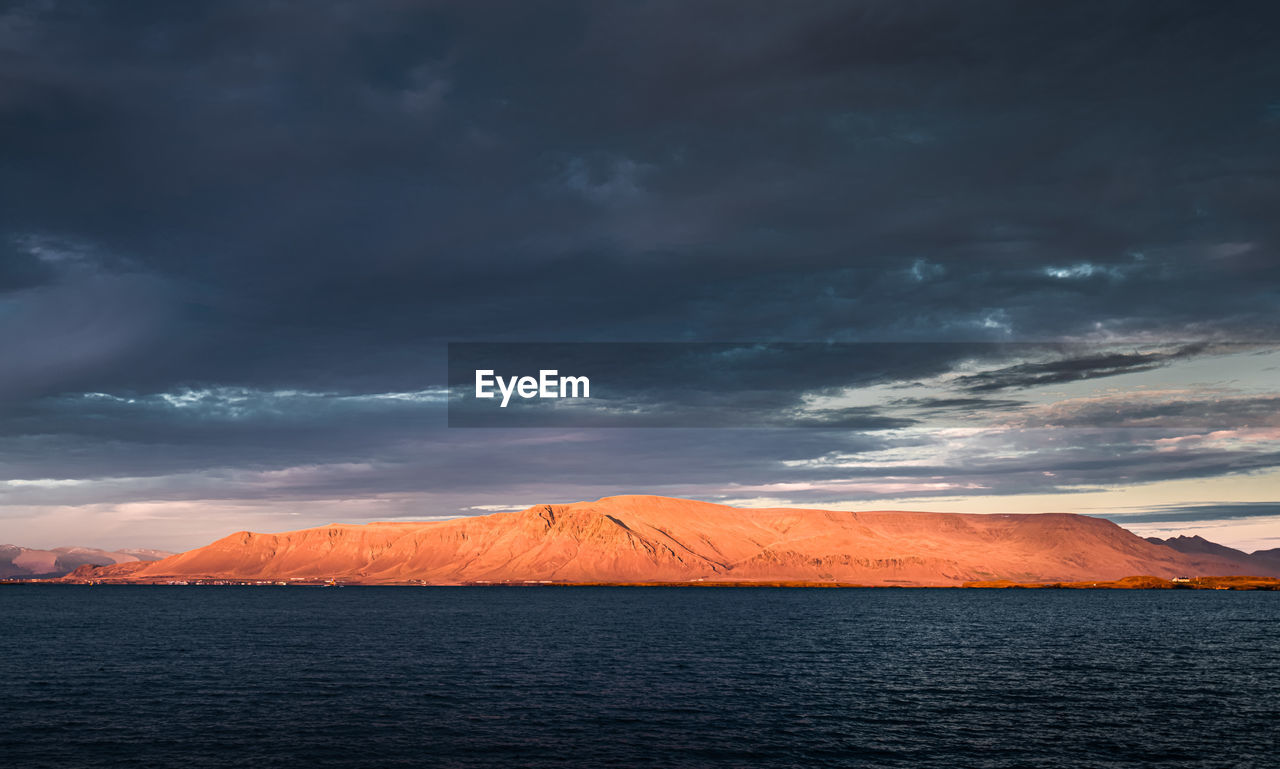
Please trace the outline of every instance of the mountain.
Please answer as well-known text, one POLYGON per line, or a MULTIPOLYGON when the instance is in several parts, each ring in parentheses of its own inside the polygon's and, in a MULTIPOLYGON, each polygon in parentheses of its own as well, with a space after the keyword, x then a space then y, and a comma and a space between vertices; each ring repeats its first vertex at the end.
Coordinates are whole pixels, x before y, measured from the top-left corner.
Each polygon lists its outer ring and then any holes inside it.
POLYGON ((1268 550, 1256 551, 1251 554, 1251 559, 1257 562, 1267 564, 1273 568, 1280 569, 1280 548, 1274 548, 1268 550))
POLYGON ((1156 537, 1145 537, 1147 541, 1168 546, 1183 553, 1194 554, 1208 554, 1231 558, 1247 558, 1248 554, 1242 551, 1212 542, 1197 535, 1193 536, 1180 535, 1175 537, 1164 539, 1156 537))
POLYGON ((1147 541, 1168 546, 1182 553, 1197 555, 1210 555, 1238 561, 1252 566, 1256 570, 1280 570, 1280 548, 1249 553, 1215 543, 1198 536, 1180 536, 1164 539, 1156 537, 1146 537, 1147 541))
POLYGON ((84 565, 100 566, 121 563, 141 561, 158 561, 173 554, 165 551, 140 549, 112 551, 83 547, 61 547, 50 550, 40 550, 11 545, 0 545, 0 578, 45 578, 63 576, 84 565))
POLYGON ((998 515, 903 512, 841 512, 805 509, 739 509, 710 503, 651 496, 622 496, 574 504, 537 506, 518 512, 422 523, 337 524, 277 534, 240 532, 200 548, 139 567, 94 576, 89 569, 74 578, 144 582, 200 580, 305 581, 333 580, 372 584, 424 582, 431 584, 527 582, 615 583, 656 582, 803 582, 878 585, 959 585, 967 581, 1068 582, 1117 579, 1132 575, 1174 576, 1244 574, 1257 569, 1240 561, 1211 554, 1190 554, 1147 541, 1106 520, 1070 514, 998 515))

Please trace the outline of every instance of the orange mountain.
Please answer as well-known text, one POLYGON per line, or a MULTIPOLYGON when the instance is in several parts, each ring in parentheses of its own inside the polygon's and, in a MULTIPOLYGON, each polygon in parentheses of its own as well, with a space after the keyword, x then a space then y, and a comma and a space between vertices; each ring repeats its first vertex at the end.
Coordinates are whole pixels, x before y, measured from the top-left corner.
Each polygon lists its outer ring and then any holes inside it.
MULTIPOLYGON (((976 581, 1065 582, 1119 579, 1136 573, 1160 577, 1257 573, 1257 567, 1214 555, 1181 553, 1165 545, 1149 542, 1107 520, 1069 514, 986 515, 907 512, 841 512, 805 509, 742 509, 696 501, 650 496, 623 496, 566 505, 542 505, 518 512, 422 523, 337 524, 277 534, 237 533, 204 547, 148 564, 95 575, 107 581, 150 582, 201 580, 330 581, 370 584, 422 583, 437 584, 552 582, 556 583, 789 582, 877 585, 950 586, 976 581)), ((91 578, 87 569, 72 578, 91 578)))

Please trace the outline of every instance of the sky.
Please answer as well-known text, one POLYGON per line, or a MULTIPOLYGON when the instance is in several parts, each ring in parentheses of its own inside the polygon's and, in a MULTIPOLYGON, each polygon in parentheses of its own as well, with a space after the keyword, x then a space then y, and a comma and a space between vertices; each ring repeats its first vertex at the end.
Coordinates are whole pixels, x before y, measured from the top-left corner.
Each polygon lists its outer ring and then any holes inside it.
POLYGON ((470 3, 350 2, 86 3, 0 2, 0 541, 29 546, 193 548, 237 530, 278 531, 338 521, 425 520, 639 492, 742 504, 985 512, 1077 512, 1108 517, 1144 535, 1196 534, 1248 550, 1280 547, 1280 216, 1280 10, 1265 2, 840 2, 470 3), (611 353, 592 361, 603 396, 535 425, 449 426, 448 344, 592 343, 611 353), (620 352, 639 342, 681 353, 646 371, 620 352))

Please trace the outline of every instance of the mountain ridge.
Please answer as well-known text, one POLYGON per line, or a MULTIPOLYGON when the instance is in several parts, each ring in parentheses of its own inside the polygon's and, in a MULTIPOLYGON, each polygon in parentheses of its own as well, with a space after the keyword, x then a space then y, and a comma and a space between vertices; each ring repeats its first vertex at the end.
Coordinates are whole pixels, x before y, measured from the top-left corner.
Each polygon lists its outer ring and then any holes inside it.
POLYGON ((790 582, 951 587, 972 581, 1063 582, 1118 579, 1140 573, 1165 578, 1200 574, 1280 576, 1280 567, 1261 569, 1244 560, 1186 552, 1142 538, 1105 519, 1062 513, 1024 514, 971 514, 898 511, 838 511, 798 508, 737 508, 694 500, 634 495, 561 505, 537 505, 522 511, 437 521, 330 525, 274 534, 240 531, 202 547, 155 562, 99 575, 108 580, 147 582, 202 580, 288 581, 333 581, 370 584, 480 584, 542 582, 585 583, 790 582))

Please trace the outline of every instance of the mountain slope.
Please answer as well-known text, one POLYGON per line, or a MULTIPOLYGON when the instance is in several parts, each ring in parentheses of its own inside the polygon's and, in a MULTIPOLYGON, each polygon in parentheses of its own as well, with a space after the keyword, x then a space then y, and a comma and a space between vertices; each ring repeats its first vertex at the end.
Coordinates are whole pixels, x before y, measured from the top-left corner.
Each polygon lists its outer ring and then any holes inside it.
POLYGON ((1237 561, 1248 565, 1257 573, 1264 574, 1280 570, 1280 549, 1263 550, 1250 553, 1218 544, 1196 535, 1192 536, 1181 535, 1165 539, 1154 537, 1146 537, 1148 541, 1170 547, 1182 553, 1194 555, 1210 555, 1237 561))
POLYGON ((1250 557, 1253 562, 1263 564, 1272 569, 1280 570, 1280 548, 1272 548, 1274 549, 1256 551, 1252 553, 1250 557))
POLYGON ((272 580, 329 578, 360 583, 579 582, 797 581, 895 585, 957 585, 971 580, 1060 581, 1110 580, 1140 573, 1164 577, 1201 574, 1242 574, 1251 570, 1238 561, 1211 555, 1186 554, 1145 540, 1105 520, 1068 514, 990 515, 899 512, 841 512, 800 509, 741 509, 695 501, 646 496, 624 496, 566 505, 542 505, 520 512, 424 523, 339 524, 278 534, 238 533, 203 547, 142 567, 127 578, 131 581, 206 579, 272 580))

